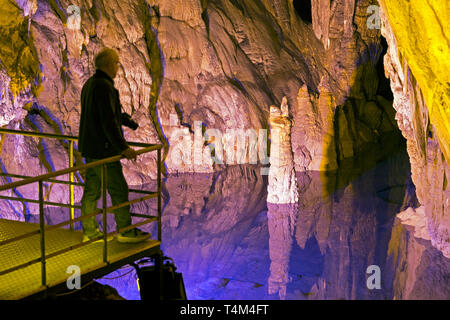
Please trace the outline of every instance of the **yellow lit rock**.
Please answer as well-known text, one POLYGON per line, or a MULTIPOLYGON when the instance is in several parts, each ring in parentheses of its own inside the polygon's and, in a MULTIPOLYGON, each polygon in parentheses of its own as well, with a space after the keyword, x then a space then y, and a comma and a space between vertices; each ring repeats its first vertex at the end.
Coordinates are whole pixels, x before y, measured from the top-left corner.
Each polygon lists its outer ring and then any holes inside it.
POLYGON ((11 0, 0 0, 0 59, 0 67, 6 70, 7 74, 11 78, 10 89, 13 95, 16 96, 23 90, 31 85, 31 89, 34 95, 38 95, 39 91, 40 79, 41 73, 39 67, 39 63, 35 49, 33 45, 33 39, 31 31, 28 35, 28 19, 23 17, 21 9, 11 0))
POLYGON ((400 57, 407 63, 420 87, 427 105, 431 121, 437 132, 441 148, 445 156, 447 163, 450 163, 450 44, 450 30, 449 26, 450 16, 450 2, 439 0, 379 0, 388 17, 389 23, 394 33, 400 57))

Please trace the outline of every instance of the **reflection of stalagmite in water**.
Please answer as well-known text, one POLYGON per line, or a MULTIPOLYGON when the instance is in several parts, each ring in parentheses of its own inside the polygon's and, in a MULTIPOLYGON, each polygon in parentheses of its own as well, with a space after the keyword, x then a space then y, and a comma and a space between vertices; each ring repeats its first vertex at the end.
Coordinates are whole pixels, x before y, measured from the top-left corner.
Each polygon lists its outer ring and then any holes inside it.
POLYGON ((285 96, 282 102, 281 109, 274 106, 270 107, 271 148, 268 193, 267 202, 268 208, 269 244, 269 250, 271 262, 270 269, 270 274, 268 282, 268 294, 274 294, 279 293, 280 298, 284 299, 286 295, 286 288, 289 281, 288 270, 290 253, 297 209, 298 193, 290 138, 292 122, 289 118, 287 101, 285 96))

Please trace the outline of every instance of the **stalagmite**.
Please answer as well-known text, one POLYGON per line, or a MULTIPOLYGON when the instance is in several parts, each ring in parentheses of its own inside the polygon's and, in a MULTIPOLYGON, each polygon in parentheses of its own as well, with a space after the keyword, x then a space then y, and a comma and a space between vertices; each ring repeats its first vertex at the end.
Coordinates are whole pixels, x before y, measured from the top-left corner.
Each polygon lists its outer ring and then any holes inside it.
POLYGON ((270 130, 271 134, 270 165, 269 176, 268 197, 267 202, 278 204, 292 203, 296 203, 298 200, 297 188, 291 142, 291 129, 292 123, 289 117, 287 101, 285 96, 282 102, 281 109, 274 106, 270 106, 270 116, 269 121, 271 128, 270 130))
POLYGON ((270 155, 270 163, 268 189, 267 203, 268 207, 268 219, 270 239, 269 240, 269 248, 271 261, 269 282, 268 287, 269 294, 274 294, 278 293, 281 299, 286 298, 286 288, 287 284, 290 280, 288 275, 289 267, 289 259, 292 243, 292 238, 297 212, 298 190, 292 153, 291 140, 291 130, 292 122, 289 118, 289 112, 287 98, 283 97, 281 108, 270 106, 270 115, 269 119, 271 140, 270 155))

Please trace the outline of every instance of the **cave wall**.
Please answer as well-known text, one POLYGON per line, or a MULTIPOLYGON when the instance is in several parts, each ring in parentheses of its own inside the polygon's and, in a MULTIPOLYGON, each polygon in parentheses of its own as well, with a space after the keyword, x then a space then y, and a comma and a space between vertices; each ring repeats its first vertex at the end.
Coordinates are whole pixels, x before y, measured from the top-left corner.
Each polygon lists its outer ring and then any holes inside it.
MULTIPOLYGON (((449 100, 448 18, 450 5, 446 1, 348 0, 311 0, 311 21, 303 21, 290 0, 237 1, 233 0, 136 0, 111 1, 99 0, 0 0, 0 35, 0 125, 5 128, 73 135, 78 135, 81 87, 94 71, 93 56, 105 45, 119 50, 121 64, 115 84, 119 91, 123 108, 141 125, 137 131, 124 130, 127 140, 163 144, 167 173, 203 172, 210 173, 239 162, 213 163, 212 151, 222 142, 226 152, 233 152, 236 142, 231 134, 238 129, 270 129, 270 106, 289 105, 291 150, 295 172, 307 182, 309 171, 330 172, 346 166, 354 173, 341 180, 328 177, 315 187, 317 198, 323 198, 323 189, 334 191, 359 174, 354 159, 374 143, 381 143, 386 135, 400 130, 405 139, 420 208, 403 211, 402 218, 412 212, 424 214, 421 226, 434 246, 450 258, 449 177, 449 120, 447 112, 449 100), (381 28, 368 28, 369 6, 381 4, 381 28), (385 94, 378 68, 382 59, 394 101, 385 94), (388 47, 384 58, 381 34, 386 39, 388 47), (215 138, 204 141, 203 131, 215 138)), ((68 144, 64 142, 26 137, 2 135, 0 143, 1 155, 0 171, 33 176, 68 167, 68 144)), ((270 227, 273 234, 270 255, 285 262, 291 242, 284 241, 293 228, 292 210, 275 203, 270 209, 270 227)), ((124 160, 125 175, 131 186, 144 184, 156 177, 155 154, 139 157, 136 164, 124 160)), ((307 229, 310 224, 324 225, 315 236, 323 249, 328 239, 334 243, 330 226, 331 212, 314 219, 306 211, 298 223, 307 229)), ((1 201, 0 209, 4 218, 23 219, 37 212, 37 206, 1 201)), ((68 200, 68 189, 57 184, 45 183, 45 200, 63 202, 68 200)), ((272 292, 280 291, 287 279, 284 262, 272 266, 272 292)), ((6 194, 32 198, 37 192, 33 185, 6 194)), ((388 253, 399 251, 402 245, 394 232, 388 253)), ((375 155, 360 168, 363 172, 377 163, 379 155, 375 155)), ((231 209, 224 211, 223 221, 229 221, 231 209)), ((360 229, 360 233, 373 243, 370 233, 360 229)), ((81 199, 81 189, 76 188, 75 202, 81 199)), ((83 163, 79 153, 75 152, 76 165, 83 163)), ((171 225, 178 225, 178 218, 169 216, 171 225)), ((198 214, 202 205, 195 203, 192 210, 198 214)), ((397 144, 388 144, 387 153, 397 148, 397 144)), ((304 246, 307 238, 297 239, 304 246)), ((395 280, 406 286, 404 278, 395 280)), ((303 202, 321 200, 304 198, 303 202)))
MULTIPOLYGON (((1 4, 9 18, 2 18, 3 45, 1 55, 2 124, 7 128, 77 135, 80 109, 79 95, 83 84, 94 71, 93 56, 105 45, 119 50, 121 64, 115 84, 120 93, 122 107, 141 125, 137 131, 124 130, 127 140, 164 144, 166 172, 210 172, 239 162, 220 164, 212 162, 211 152, 220 140, 231 153, 237 143, 233 136, 239 129, 268 130, 269 105, 280 105, 284 95, 291 107, 293 156, 297 171, 336 169, 340 160, 357 153, 361 144, 378 138, 380 131, 393 129, 389 113, 390 103, 377 94, 378 82, 375 67, 381 56, 380 30, 366 28, 367 9, 376 0, 335 0, 327 12, 317 1, 312 1, 312 23, 300 19, 291 1, 209 1, 191 0, 172 2, 155 0, 125 1, 2 0, 1 4), (215 139, 206 141, 202 134, 209 129, 215 139), (334 111, 343 109, 337 116, 334 111)), ((35 175, 67 167, 68 147, 62 142, 5 135, 2 139, 2 171, 13 173, 35 175)), ((136 164, 124 161, 127 182, 138 185, 155 178, 155 154, 141 156, 136 164)), ((51 192, 60 188, 48 183, 48 198, 58 200, 67 197, 67 191, 51 192)), ((32 195, 35 190, 23 188, 22 196, 32 195)), ((75 152, 76 165, 82 162, 79 152, 75 152)), ((82 195, 76 191, 76 202, 82 195)))
MULTIPOLYGON (((238 129, 269 130, 270 105, 279 106, 285 96, 290 107, 292 152, 296 172, 335 170, 363 151, 365 146, 400 128, 408 143, 413 176, 421 204, 425 206, 434 243, 440 248, 448 248, 447 187, 448 167, 445 160, 445 137, 439 119, 440 109, 432 107, 446 97, 446 62, 436 71, 435 61, 422 75, 420 61, 414 59, 420 52, 397 50, 393 38, 385 34, 390 52, 384 57, 395 98, 394 105, 383 92, 378 69, 383 51, 380 29, 367 27, 368 7, 379 3, 375 0, 311 0, 311 21, 303 21, 295 9, 292 0, 235 1, 201 0, 170 1, 152 0, 131 1, 1 0, 2 16, 0 23, 2 37, 0 79, 0 124, 6 128, 77 135, 80 109, 79 95, 83 84, 94 71, 93 56, 105 45, 119 50, 121 65, 115 84, 119 91, 123 108, 141 125, 137 131, 124 130, 127 140, 164 144, 166 172, 211 172, 239 162, 213 163, 212 153, 220 142, 232 153, 237 142, 232 135, 238 129), (431 83, 434 72, 437 80, 435 102, 429 103, 430 90, 426 85, 431 83), (419 86, 422 93, 409 97, 419 86), (206 130, 211 139, 202 137, 206 130), (403 81, 406 73, 410 82, 403 81), (406 60, 411 68, 404 68, 406 60)), ((34 138, 2 135, 1 171, 33 176, 67 167, 68 143, 34 138)), ((139 157, 137 164, 124 161, 127 182, 138 186, 155 178, 155 154, 139 157)), ((68 198, 68 189, 50 183, 45 185, 47 199, 58 202, 68 198)), ((2 205, 5 212, 18 217, 33 213, 35 207, 9 202, 2 205)), ((33 186, 16 190, 16 195, 27 197, 35 194, 33 186)), ((439 21, 447 21, 448 6, 440 10, 433 5, 439 21)), ((437 45, 434 58, 449 48, 437 45)), ((390 0, 384 6, 394 12, 396 7, 390 0)), ((79 153, 75 152, 76 164, 83 163, 79 153)), ((81 189, 76 189, 75 201, 81 199, 81 189)), ((395 40, 406 44, 409 39, 401 37, 395 40)))
POLYGON ((404 2, 380 1, 382 8, 381 12, 382 32, 389 45, 388 53, 384 57, 385 72, 390 81, 394 99, 395 117, 403 135, 407 140, 407 150, 410 158, 412 179, 415 185, 417 197, 426 215, 427 227, 432 244, 443 252, 445 256, 450 257, 450 227, 449 206, 450 190, 448 184, 449 168, 446 154, 448 146, 447 116, 445 111, 448 107, 448 71, 448 39, 449 27, 445 25, 449 12, 449 4, 442 2, 404 2), (422 32, 413 32, 419 28, 422 32))

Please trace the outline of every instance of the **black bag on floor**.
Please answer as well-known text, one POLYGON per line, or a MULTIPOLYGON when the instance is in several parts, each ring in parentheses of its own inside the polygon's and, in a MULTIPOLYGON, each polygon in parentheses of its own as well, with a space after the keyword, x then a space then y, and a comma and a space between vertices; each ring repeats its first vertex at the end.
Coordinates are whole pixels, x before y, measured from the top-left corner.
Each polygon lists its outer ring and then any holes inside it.
MULTIPOLYGON (((176 268, 173 259, 164 256, 162 266, 162 300, 187 300, 183 278, 181 273, 176 272, 176 268)), ((160 300, 159 281, 159 275, 154 265, 150 266, 140 267, 136 268, 138 276, 138 281, 140 292, 141 300, 145 301, 160 300)))

